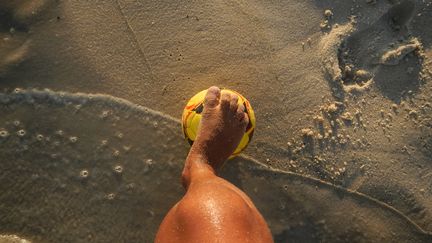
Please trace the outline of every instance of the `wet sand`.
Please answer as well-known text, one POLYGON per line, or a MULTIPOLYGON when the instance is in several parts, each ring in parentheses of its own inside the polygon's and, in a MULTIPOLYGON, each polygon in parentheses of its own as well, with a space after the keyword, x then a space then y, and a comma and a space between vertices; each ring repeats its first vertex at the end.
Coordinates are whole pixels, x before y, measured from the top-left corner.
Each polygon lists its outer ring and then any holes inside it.
POLYGON ((217 1, 196 3, 164 2, 146 3, 122 1, 97 2, 77 1, 40 1, 0 2, 0 59, 0 169, 0 188, 1 234, 19 236, 34 242, 151 242, 164 213, 183 195, 178 176, 189 145, 183 140, 178 119, 188 98, 208 86, 217 85, 239 91, 251 101, 257 116, 257 131, 244 156, 227 164, 222 175, 247 192, 268 221, 276 242, 315 242, 429 242, 432 238, 432 135, 431 126, 432 104, 431 91, 432 48, 432 3, 428 1, 363 1, 335 3, 331 1, 292 1, 264 3, 251 1, 217 1))

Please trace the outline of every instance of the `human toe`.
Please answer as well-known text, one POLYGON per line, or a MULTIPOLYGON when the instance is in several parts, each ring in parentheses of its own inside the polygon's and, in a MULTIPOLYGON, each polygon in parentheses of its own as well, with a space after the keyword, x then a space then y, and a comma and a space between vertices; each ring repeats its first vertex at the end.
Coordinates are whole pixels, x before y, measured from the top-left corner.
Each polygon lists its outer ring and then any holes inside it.
POLYGON ((238 96, 235 94, 231 94, 230 106, 230 110, 233 112, 237 112, 236 111, 238 108, 238 96))
POLYGON ((221 97, 221 108, 224 109, 229 109, 230 105, 231 97, 230 93, 226 92, 222 92, 221 97))
POLYGON ((245 113, 245 108, 243 104, 239 104, 236 113, 236 115, 238 119, 241 123, 242 126, 246 126, 249 122, 249 118, 246 112, 245 113))
POLYGON ((219 104, 219 100, 221 95, 221 92, 219 88, 215 86, 211 86, 207 91, 204 101, 205 106, 210 107, 215 107, 219 104))

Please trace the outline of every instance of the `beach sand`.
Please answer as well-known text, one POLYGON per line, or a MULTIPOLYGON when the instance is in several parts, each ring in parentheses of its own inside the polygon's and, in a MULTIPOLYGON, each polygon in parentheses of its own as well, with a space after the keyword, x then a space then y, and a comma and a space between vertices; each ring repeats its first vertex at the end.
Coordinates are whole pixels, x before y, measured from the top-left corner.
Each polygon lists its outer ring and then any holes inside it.
POLYGON ((0 4, 0 192, 0 233, 5 235, 0 241, 14 242, 12 235, 34 242, 151 242, 165 213, 184 194, 178 179, 188 147, 182 136, 179 120, 186 101, 196 93, 213 85, 232 89, 241 93, 251 101, 257 117, 257 127, 253 140, 242 156, 227 163, 222 174, 251 197, 268 222, 276 242, 432 242, 432 4, 431 0, 323 1, 257 1, 225 0, 188 2, 174 1, 88 1, 22 0, 0 4))

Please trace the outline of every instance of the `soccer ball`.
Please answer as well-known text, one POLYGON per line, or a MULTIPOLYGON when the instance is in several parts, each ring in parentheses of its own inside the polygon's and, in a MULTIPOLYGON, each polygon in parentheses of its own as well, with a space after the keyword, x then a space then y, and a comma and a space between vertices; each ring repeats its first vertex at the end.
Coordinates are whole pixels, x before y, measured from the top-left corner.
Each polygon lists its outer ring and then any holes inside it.
MULTIPOLYGON (((182 129, 185 137, 191 146, 196 138, 199 124, 202 116, 201 114, 204 108, 204 100, 207 90, 203 90, 191 98, 188 102, 183 111, 182 118, 182 129)), ((238 104, 243 104, 245 108, 245 112, 249 115, 249 123, 243 136, 239 144, 235 150, 229 158, 231 159, 241 153, 247 146, 252 139, 256 123, 254 112, 248 100, 237 92, 232 90, 226 89, 221 89, 221 92, 229 92, 238 96, 238 104)))

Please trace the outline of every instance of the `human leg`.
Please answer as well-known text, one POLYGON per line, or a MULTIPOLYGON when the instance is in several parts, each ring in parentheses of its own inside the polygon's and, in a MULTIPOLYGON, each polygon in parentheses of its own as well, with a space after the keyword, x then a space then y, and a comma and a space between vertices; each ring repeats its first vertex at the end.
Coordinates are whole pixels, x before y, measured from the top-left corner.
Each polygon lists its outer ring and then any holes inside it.
POLYGON ((206 96, 203 114, 197 138, 188 155, 182 175, 182 182, 187 191, 185 195, 167 214, 160 227, 155 242, 170 242, 272 242, 271 234, 265 221, 248 196, 239 189, 227 181, 217 176, 216 172, 235 149, 244 133, 248 120, 247 114, 243 113, 244 107, 237 105, 237 96, 222 92, 216 87, 211 87, 206 96))

